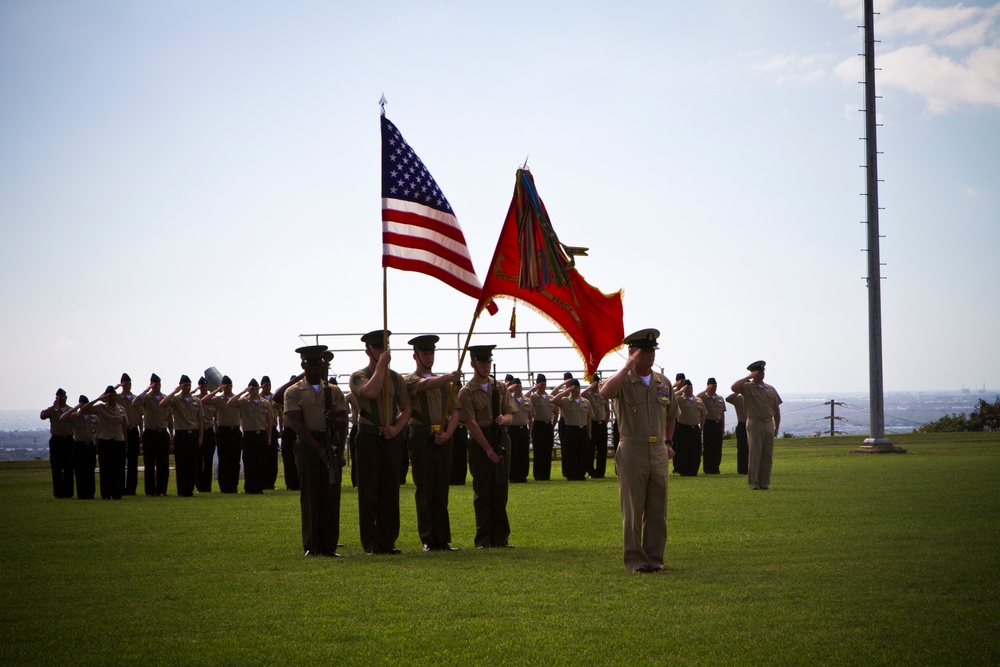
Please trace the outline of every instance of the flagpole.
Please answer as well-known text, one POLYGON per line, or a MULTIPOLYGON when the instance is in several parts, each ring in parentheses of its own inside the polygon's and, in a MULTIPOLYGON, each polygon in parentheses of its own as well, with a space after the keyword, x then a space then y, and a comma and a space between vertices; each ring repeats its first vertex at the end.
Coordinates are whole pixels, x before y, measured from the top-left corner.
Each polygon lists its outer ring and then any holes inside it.
MULTIPOLYGON (((461 353, 457 371, 461 372, 474 328, 482 310, 478 304, 461 353)), ((448 414, 456 391, 456 387, 461 383, 451 383, 449 393, 444 405, 444 408, 441 420, 442 425, 446 424, 448 414)))
MULTIPOLYGON (((382 344, 383 352, 388 352, 388 334, 387 311, 387 267, 383 266, 383 329, 382 344)), ((380 390, 383 394, 385 407, 384 412, 384 419, 387 423, 391 418, 391 407, 389 393, 386 389, 387 382, 391 370, 387 367, 386 372, 383 378, 382 386, 380 390)), ((383 424, 383 427, 388 424, 383 424)))

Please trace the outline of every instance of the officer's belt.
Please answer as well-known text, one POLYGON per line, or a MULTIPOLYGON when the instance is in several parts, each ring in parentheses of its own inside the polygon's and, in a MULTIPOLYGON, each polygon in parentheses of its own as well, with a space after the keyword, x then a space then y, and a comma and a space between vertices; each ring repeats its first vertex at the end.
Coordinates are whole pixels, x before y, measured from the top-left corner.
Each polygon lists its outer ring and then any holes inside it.
POLYGON ((633 436, 622 436, 620 442, 621 444, 640 445, 650 445, 663 444, 663 440, 658 436, 650 436, 645 438, 633 436))
POLYGON ((416 435, 431 435, 429 434, 440 432, 442 429, 440 425, 411 424, 409 427, 409 433, 416 435))

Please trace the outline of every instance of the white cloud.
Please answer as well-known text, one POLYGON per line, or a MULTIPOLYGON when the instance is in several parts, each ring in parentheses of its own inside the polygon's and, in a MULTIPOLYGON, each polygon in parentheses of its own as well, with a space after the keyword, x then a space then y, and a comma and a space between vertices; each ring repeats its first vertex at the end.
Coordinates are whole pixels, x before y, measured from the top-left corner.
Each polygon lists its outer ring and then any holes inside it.
MULTIPOLYGON (((923 98, 928 114, 940 114, 966 106, 987 106, 1000 107, 1000 1, 988 7, 966 6, 961 3, 943 7, 928 7, 921 4, 903 7, 894 2, 886 2, 879 7, 880 13, 875 22, 876 38, 881 41, 876 55, 877 81, 880 88, 896 88, 923 98)), ((844 60, 834 67, 834 75, 846 82, 863 80, 862 60, 853 57, 844 60)), ((854 0, 830 0, 832 4, 855 16, 857 4, 854 0)))

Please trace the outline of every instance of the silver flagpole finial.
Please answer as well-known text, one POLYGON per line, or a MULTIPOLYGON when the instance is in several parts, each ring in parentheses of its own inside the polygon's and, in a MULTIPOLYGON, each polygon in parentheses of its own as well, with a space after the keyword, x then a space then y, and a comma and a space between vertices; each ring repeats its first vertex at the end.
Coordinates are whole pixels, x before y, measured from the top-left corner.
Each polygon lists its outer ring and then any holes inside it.
POLYGON ((380 98, 379 103, 381 110, 382 115, 386 114, 385 113, 385 106, 387 103, 387 101, 385 97, 383 92, 380 98))

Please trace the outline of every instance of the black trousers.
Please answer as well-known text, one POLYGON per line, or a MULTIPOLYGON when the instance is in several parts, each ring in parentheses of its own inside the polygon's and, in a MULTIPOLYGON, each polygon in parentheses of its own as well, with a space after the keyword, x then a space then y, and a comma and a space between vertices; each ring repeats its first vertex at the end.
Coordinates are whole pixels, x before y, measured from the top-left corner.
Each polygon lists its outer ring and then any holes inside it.
POLYGON ((735 434, 737 445, 737 472, 744 475, 748 474, 748 456, 749 452, 747 435, 745 422, 738 422, 735 430, 735 434))
POLYGON ((723 436, 723 426, 721 420, 706 420, 704 425, 703 442, 703 456, 702 469, 705 474, 720 474, 720 467, 722 458, 723 436))
POLYGON ((142 443, 144 474, 144 488, 146 496, 166 495, 169 481, 169 453, 170 441, 168 433, 165 429, 161 430, 147 430, 143 432, 142 443))
POLYGON ((217 439, 219 466, 218 473, 219 488, 222 493, 238 493, 240 469, 240 461, 242 450, 243 437, 239 427, 229 426, 219 426, 217 430, 217 439))
MULTIPOLYGON (((340 482, 331 483, 328 469, 315 449, 296 438, 294 446, 295 465, 297 472, 298 480, 301 484, 300 501, 303 550, 314 554, 328 554, 335 553, 339 541, 341 486, 340 482)), ((323 443, 324 434, 316 433, 313 435, 323 443)), ((292 445, 283 439, 282 447, 292 445)))
POLYGON ((198 455, 198 444, 199 432, 195 429, 176 429, 174 439, 174 453, 177 491, 179 497, 189 497, 193 496, 197 478, 199 462, 198 455))
POLYGON ((533 423, 532 434, 532 446, 534 463, 533 468, 533 476, 536 481, 548 481, 551 477, 551 468, 554 443, 554 432, 552 423, 548 421, 541 421, 536 419, 533 423))
POLYGON ((357 486, 357 478, 356 449, 358 429, 358 424, 352 424, 348 436, 348 452, 350 460, 351 470, 351 479, 352 485, 355 489, 357 486))
POLYGON ((418 533, 423 544, 433 546, 441 546, 449 544, 452 540, 448 505, 449 499, 449 485, 452 463, 452 447, 450 439, 441 445, 435 443, 433 435, 425 428, 416 428, 410 430, 407 440, 407 446, 412 464, 412 473, 415 486, 415 499, 418 533))
POLYGON ((53 495, 57 498, 72 498, 74 494, 74 442, 71 436, 51 436, 49 443, 50 462, 52 475, 53 495))
MULTIPOLYGON (((408 448, 405 444, 405 439, 400 448, 400 470, 399 485, 405 485, 409 468, 409 461, 408 448)), ((404 438, 408 436, 408 433, 404 432, 404 438)))
POLYGON ((587 451, 591 457, 590 464, 588 472, 592 478, 602 478, 605 476, 608 450, 608 430, 606 421, 591 421, 591 433, 590 446, 587 451))
POLYGON ((701 428, 696 425, 692 426, 676 422, 673 438, 673 446, 675 453, 673 471, 682 476, 697 476, 701 463, 701 428))
POLYGON ((214 460, 217 444, 217 439, 215 430, 211 428, 206 428, 203 435, 203 441, 198 453, 198 467, 196 481, 196 487, 199 492, 206 493, 212 491, 212 482, 214 475, 214 460))
POLYGON ((120 500, 123 496, 125 484, 125 459, 126 441, 99 439, 97 446, 97 452, 100 468, 100 493, 103 500, 111 499, 120 500))
POLYGON ((356 442, 359 520, 359 530, 362 546, 367 553, 385 553, 394 548, 400 531, 399 482, 400 453, 402 436, 388 440, 359 426, 356 442))
POLYGON ((242 455, 244 475, 244 492, 248 494, 262 494, 264 490, 266 474, 267 431, 245 431, 243 435, 243 444, 242 455))
POLYGON ((527 480, 530 464, 529 434, 527 425, 521 426, 508 426, 508 434, 511 444, 511 456, 509 482, 514 483, 523 483, 527 480))
POLYGON ((72 455, 74 476, 76 481, 77 499, 95 499, 95 488, 96 448, 93 442, 86 442, 74 441, 72 455))
POLYGON ((575 481, 584 480, 586 476, 586 454, 589 441, 586 426, 572 426, 567 424, 563 428, 561 439, 562 457, 562 476, 568 480, 575 481))
POLYGON ((286 490, 300 490, 301 486, 300 478, 295 450, 295 444, 297 441, 297 435, 292 427, 286 427, 282 430, 281 439, 281 453, 286 490))
POLYGON ((452 465, 450 485, 465 485, 469 468, 467 455, 468 449, 468 431, 464 426, 460 426, 455 431, 452 438, 452 465))
MULTIPOLYGON (((508 500, 508 486, 506 470, 509 470, 510 458, 510 440, 504 432, 501 437, 504 453, 499 464, 494 464, 478 442, 470 440, 468 444, 469 454, 469 463, 472 475, 474 513, 476 523, 475 546, 484 548, 507 546, 511 530, 506 508, 508 500), (498 465, 504 465, 502 480, 498 480, 498 465)), ((490 434, 488 429, 484 429, 484 434, 489 440, 490 434)))
POLYGON ((126 430, 125 473, 125 477, 123 495, 135 495, 137 490, 138 482, 138 467, 141 450, 141 440, 138 427, 133 427, 126 430))
POLYGON ((265 455, 265 474, 263 482, 263 488, 267 490, 275 490, 278 471, 279 447, 279 433, 276 427, 272 427, 270 431, 270 441, 267 447, 265 455))

